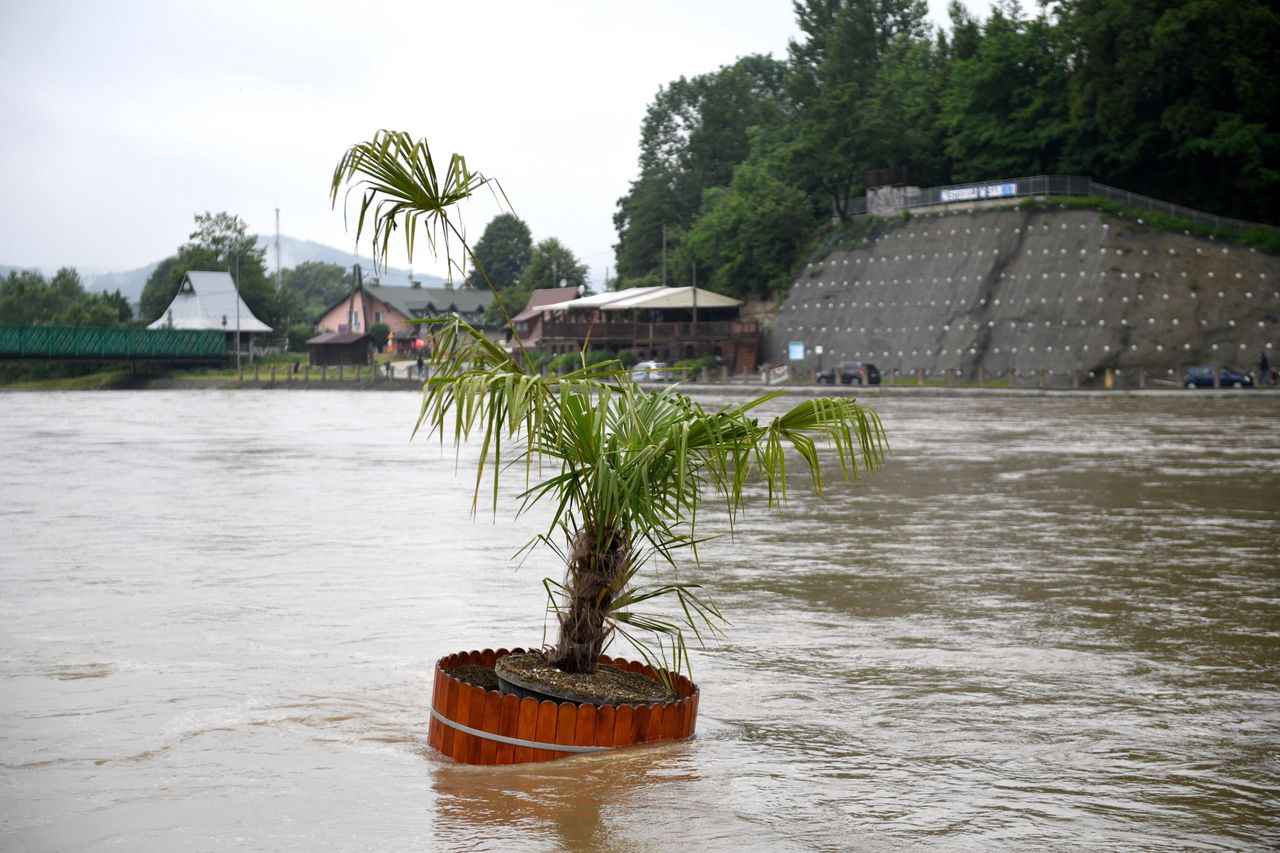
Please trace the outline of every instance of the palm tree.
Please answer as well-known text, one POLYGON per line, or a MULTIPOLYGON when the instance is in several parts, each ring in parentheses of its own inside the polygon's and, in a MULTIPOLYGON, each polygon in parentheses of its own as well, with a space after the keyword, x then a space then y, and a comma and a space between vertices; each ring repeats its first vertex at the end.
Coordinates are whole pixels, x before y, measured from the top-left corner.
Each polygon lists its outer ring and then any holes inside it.
MULTIPOLYGON (((526 546, 545 545, 559 553, 567 564, 563 583, 545 581, 558 617, 558 639, 546 657, 558 668, 568 673, 590 673, 614 632, 624 635, 650 663, 688 664, 684 630, 701 639, 723 617, 695 583, 644 584, 639 572, 656 558, 678 568, 677 556, 688 551, 697 562, 697 524, 703 496, 719 497, 731 524, 742 506, 749 482, 762 481, 770 509, 787 498, 788 458, 797 459, 819 495, 825 482, 817 440, 832 444, 841 474, 846 481, 880 465, 887 444, 876 414, 847 397, 809 399, 763 423, 754 412, 781 392, 710 411, 672 387, 653 393, 632 381, 620 361, 591 364, 557 377, 543 377, 459 318, 433 321, 435 346, 417 427, 465 441, 475 435, 480 443, 473 512, 489 470, 495 512, 500 479, 522 475, 521 511, 543 502, 552 507, 550 526, 526 546), (677 599, 679 617, 642 614, 636 607, 665 595, 677 599)), ((334 172, 332 200, 345 182, 362 193, 357 239, 369 212, 382 259, 393 231, 402 224, 411 254, 415 222, 426 219, 434 247, 437 237, 461 244, 464 264, 470 248, 449 215, 451 208, 489 182, 454 155, 441 183, 425 141, 415 143, 405 134, 382 131, 371 142, 351 147, 334 172)))

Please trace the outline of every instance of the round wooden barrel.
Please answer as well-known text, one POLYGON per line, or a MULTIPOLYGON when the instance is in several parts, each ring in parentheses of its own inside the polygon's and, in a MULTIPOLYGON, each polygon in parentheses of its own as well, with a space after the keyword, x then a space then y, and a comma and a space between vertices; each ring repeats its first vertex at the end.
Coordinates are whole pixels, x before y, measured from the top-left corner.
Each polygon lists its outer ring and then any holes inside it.
MULTIPOLYGON (((697 686, 683 676, 676 676, 676 700, 653 705, 595 705, 522 699, 461 682, 446 671, 466 663, 489 667, 502 656, 524 652, 520 648, 461 652, 443 657, 436 662, 428 739, 431 748, 462 763, 489 765, 539 762, 567 756, 656 741, 690 738, 695 730, 699 693, 697 686)), ((653 677, 653 669, 645 663, 601 656, 600 662, 653 677)))

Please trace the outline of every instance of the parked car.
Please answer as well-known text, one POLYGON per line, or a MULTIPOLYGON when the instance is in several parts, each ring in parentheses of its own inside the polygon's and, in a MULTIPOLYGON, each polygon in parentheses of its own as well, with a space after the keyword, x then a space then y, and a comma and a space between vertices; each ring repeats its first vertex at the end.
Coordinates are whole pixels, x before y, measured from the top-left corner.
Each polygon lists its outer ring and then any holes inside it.
POLYGON ((643 361, 637 363, 631 368, 630 377, 633 381, 640 382, 652 381, 657 382, 671 381, 673 377, 668 370, 668 366, 665 362, 651 361, 643 361))
MULTIPOLYGON (((841 361, 838 366, 841 383, 845 384, 874 385, 880 384, 880 374, 875 364, 857 362, 841 361)), ((835 384, 836 368, 819 371, 816 376, 817 383, 825 384, 835 384)))
POLYGON ((1210 365, 1192 367, 1184 374, 1183 381, 1184 386, 1188 388, 1199 387, 1213 387, 1215 370, 1219 372, 1219 382, 1221 387, 1252 387, 1254 383, 1252 377, 1221 366, 1210 365))

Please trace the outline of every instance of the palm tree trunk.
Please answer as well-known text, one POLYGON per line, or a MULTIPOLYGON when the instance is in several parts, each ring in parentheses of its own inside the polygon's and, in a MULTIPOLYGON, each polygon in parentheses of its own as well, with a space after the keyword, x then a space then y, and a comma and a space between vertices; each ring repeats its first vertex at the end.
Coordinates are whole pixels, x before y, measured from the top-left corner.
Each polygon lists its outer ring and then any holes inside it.
POLYGON ((583 528, 574 538, 570 553, 565 585, 569 600, 567 608, 559 614, 560 632, 551 663, 567 673, 595 673, 598 659, 612 631, 606 622, 617 585, 625 575, 629 549, 625 534, 612 528, 599 538, 591 528, 583 528))

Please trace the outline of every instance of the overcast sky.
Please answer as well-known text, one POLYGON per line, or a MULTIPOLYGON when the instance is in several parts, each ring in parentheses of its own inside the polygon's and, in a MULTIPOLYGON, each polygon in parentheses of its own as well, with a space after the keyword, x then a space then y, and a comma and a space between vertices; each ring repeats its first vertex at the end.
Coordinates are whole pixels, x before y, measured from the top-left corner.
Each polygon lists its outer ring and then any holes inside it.
MULTIPOLYGON (((413 2, 240 2, 236 0, 0 1, 0 148, 5 164, 0 206, 0 264, 103 271, 129 270, 166 257, 187 240, 195 212, 224 210, 241 216, 252 232, 273 234, 278 207, 282 234, 350 250, 355 238, 327 197, 332 168, 346 149, 384 127, 427 138, 437 159, 462 152, 471 168, 500 181, 516 213, 530 226, 535 240, 556 236, 587 264, 597 285, 613 266, 614 205, 636 175, 640 121, 660 86, 679 77, 706 73, 752 52, 784 57, 788 40, 797 34, 790 0, 581 0, 417 0, 413 2)), ((499 208, 487 197, 463 206, 464 222, 473 241, 499 208)), ((444 268, 421 245, 413 269, 443 275, 444 268)), ((946 22, 943 0, 931 0, 935 20, 946 22)))

